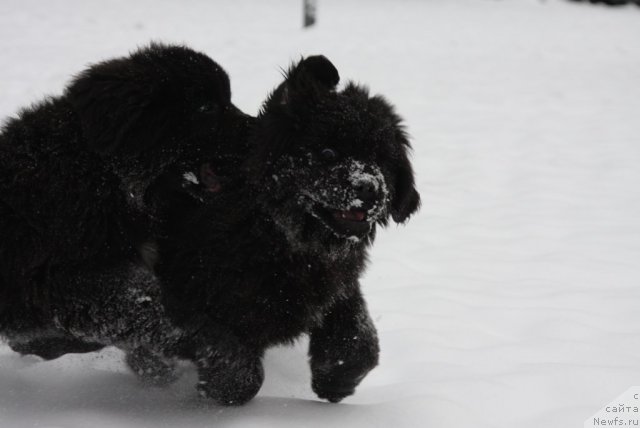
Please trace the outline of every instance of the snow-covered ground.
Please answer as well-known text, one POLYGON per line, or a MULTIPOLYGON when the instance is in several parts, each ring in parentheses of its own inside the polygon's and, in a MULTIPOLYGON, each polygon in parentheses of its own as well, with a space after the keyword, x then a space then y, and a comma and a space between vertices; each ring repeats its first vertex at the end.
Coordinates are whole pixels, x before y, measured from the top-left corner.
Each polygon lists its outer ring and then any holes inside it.
POLYGON ((145 389, 124 367, 120 352, 112 348, 96 354, 69 355, 52 362, 17 355, 0 343, 0 427, 94 428, 147 427, 486 427, 574 427, 631 386, 640 384, 640 8, 615 9, 553 0, 319 1, 319 26, 301 31, 301 1, 125 0, 0 0, 0 118, 47 94, 58 94, 69 76, 93 61, 123 54, 152 39, 185 43, 209 54, 230 72, 236 105, 253 114, 268 91, 281 79, 279 69, 304 54, 325 53, 337 66, 344 78, 359 80, 396 103, 413 137, 418 181, 424 204, 421 213, 405 227, 392 227, 380 235, 363 286, 381 335, 382 361, 353 396, 337 406, 317 401, 310 389, 304 340, 294 347, 272 350, 266 357, 266 383, 256 399, 242 408, 219 408, 199 400, 194 391, 195 375, 187 365, 182 380, 168 389, 145 389))

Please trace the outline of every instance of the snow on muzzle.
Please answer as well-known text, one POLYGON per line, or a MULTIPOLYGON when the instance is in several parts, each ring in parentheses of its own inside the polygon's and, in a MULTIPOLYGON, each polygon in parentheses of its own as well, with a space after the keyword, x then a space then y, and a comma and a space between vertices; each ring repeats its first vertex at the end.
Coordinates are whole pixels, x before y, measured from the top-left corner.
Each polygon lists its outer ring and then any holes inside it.
POLYGON ((386 202, 388 198, 388 193, 383 174, 377 166, 354 160, 348 160, 334 166, 319 179, 314 182, 311 191, 305 192, 307 197, 313 201, 313 214, 341 235, 350 236, 367 234, 374 223, 386 214, 386 202))

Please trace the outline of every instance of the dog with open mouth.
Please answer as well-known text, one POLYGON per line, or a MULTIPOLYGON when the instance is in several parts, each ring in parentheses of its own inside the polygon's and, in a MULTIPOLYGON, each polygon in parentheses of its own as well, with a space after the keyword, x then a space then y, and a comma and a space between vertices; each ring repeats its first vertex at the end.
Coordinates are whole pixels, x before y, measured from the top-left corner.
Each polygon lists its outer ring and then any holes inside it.
POLYGON ((336 403, 352 393, 367 373, 378 364, 379 342, 358 283, 377 229, 392 220, 403 224, 421 204, 408 155, 410 146, 399 116, 386 100, 353 83, 338 91, 339 75, 332 63, 323 56, 308 57, 289 69, 284 81, 268 98, 257 118, 243 114, 231 102, 228 76, 214 61, 185 47, 153 45, 129 56, 92 66, 73 81, 63 96, 29 108, 5 126, 0 137, 0 331, 15 351, 51 359, 69 352, 89 352, 110 344, 125 350, 127 364, 146 382, 163 385, 175 379, 175 359, 192 360, 198 371, 198 391, 224 406, 243 404, 255 396, 264 381, 261 359, 266 349, 308 335, 313 390, 320 397, 336 403))
MULTIPOLYGON (((206 369, 217 382, 199 384, 200 391, 222 402, 245 402, 257 392, 263 379, 260 358, 267 347, 292 341, 302 334, 308 334, 313 389, 319 397, 336 402, 353 393, 357 385, 378 362, 378 337, 360 290, 359 278, 365 268, 368 249, 374 241, 377 228, 392 220, 403 224, 421 205, 408 155, 410 145, 399 116, 384 98, 370 95, 366 88, 350 83, 338 91, 339 74, 333 64, 322 55, 304 59, 290 69, 284 82, 268 97, 250 132, 249 149, 241 169, 242 187, 221 193, 201 205, 197 200, 171 205, 191 208, 180 210, 174 222, 182 227, 169 233, 171 242, 159 240, 160 255, 155 269, 163 288, 164 305, 175 324, 184 330, 212 331, 209 349, 202 343, 186 352, 190 358, 208 360, 206 369), (211 366, 209 355, 217 355, 219 363, 211 366)), ((185 177, 196 175, 187 171, 185 177)))

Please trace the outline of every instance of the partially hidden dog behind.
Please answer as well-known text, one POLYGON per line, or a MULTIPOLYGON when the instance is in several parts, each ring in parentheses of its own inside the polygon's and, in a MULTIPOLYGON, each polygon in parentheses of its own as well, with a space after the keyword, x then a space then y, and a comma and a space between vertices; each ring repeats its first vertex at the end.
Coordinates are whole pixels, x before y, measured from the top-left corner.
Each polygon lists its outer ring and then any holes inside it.
POLYGON ((403 224, 420 204, 408 155, 409 143, 400 119, 387 101, 352 83, 338 91, 339 74, 324 56, 308 57, 292 67, 255 118, 242 113, 231 102, 229 80, 222 68, 208 57, 185 47, 154 44, 125 57, 96 64, 73 80, 62 96, 44 101, 8 121, 0 135, 0 331, 14 350, 51 359, 70 352, 89 352, 110 344, 125 350, 128 365, 148 383, 161 384, 173 381, 175 360, 181 357, 195 362, 200 393, 222 404, 242 404, 257 394, 264 377, 261 358, 267 348, 308 334, 313 389, 319 397, 336 402, 349 395, 378 361, 378 340, 358 283, 377 229, 392 220, 403 224))

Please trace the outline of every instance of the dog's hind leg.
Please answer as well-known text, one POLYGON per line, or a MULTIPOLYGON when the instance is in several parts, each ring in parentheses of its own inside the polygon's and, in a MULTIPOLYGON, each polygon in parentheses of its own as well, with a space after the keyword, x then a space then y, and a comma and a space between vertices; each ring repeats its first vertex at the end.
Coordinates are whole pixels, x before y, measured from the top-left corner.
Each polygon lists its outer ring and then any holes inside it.
POLYGON ((174 356, 181 337, 181 331, 173 326, 166 314, 160 300, 160 288, 157 278, 146 267, 138 265, 124 265, 99 272, 71 272, 55 279, 60 286, 56 295, 61 297, 53 302, 55 319, 58 328, 81 341, 101 343, 118 347, 127 353, 126 361, 129 366, 146 384, 163 385, 175 380, 174 369, 174 356))
POLYGON ((105 346, 94 342, 86 342, 76 338, 65 335, 52 335, 50 336, 44 335, 40 337, 28 339, 10 339, 8 342, 9 347, 14 351, 24 355, 31 354, 38 356, 46 360, 52 360, 69 353, 85 353, 97 351, 105 346))

